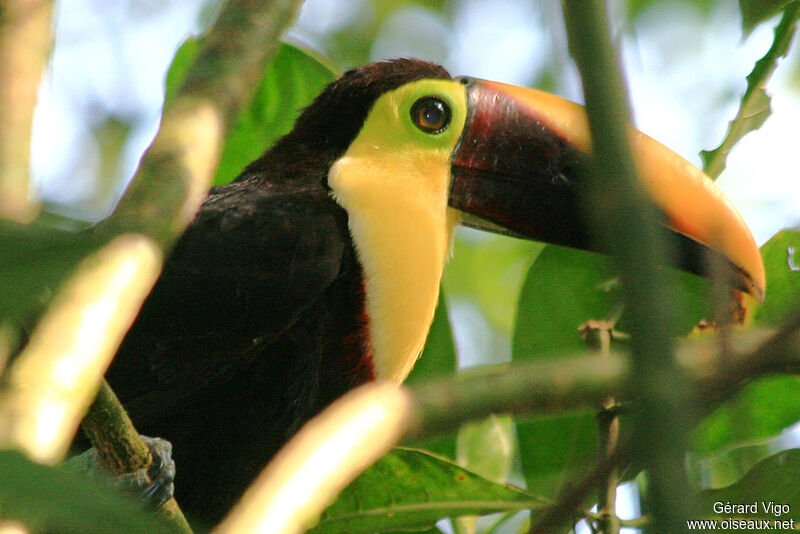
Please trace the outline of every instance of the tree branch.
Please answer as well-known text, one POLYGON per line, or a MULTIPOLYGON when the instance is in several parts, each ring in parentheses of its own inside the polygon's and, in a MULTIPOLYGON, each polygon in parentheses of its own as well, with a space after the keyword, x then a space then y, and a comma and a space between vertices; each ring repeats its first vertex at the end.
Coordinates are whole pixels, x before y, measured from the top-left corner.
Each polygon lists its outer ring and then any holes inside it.
POLYGON ((204 38, 202 47, 179 89, 179 95, 215 101, 222 112, 226 127, 232 126, 238 116, 242 103, 249 101, 251 92, 260 79, 268 63, 277 50, 280 37, 293 20, 303 0, 230 0, 220 15, 213 32, 204 38))
POLYGON ((622 391, 628 375, 628 363, 623 353, 613 352, 606 358, 591 353, 559 359, 545 359, 517 364, 508 364, 479 368, 462 372, 454 377, 409 387, 417 401, 418 424, 404 437, 406 441, 422 440, 455 430, 465 421, 483 418, 495 413, 510 413, 521 415, 562 413, 566 411, 595 408, 602 399, 622 391))
POLYGON ((32 202, 29 184, 29 162, 32 122, 42 72, 51 49, 52 38, 51 31, 52 0, 0 0, 0 217, 22 223, 31 222, 38 212, 38 203, 32 202))
POLYGON ((631 318, 632 370, 632 390, 640 409, 635 415, 636 450, 651 479, 655 528, 661 532, 676 532, 681 529, 680 518, 689 517, 688 484, 683 466, 690 409, 690 383, 680 370, 673 357, 673 341, 667 333, 672 319, 669 282, 658 266, 668 263, 664 240, 656 224, 652 207, 646 202, 640 189, 629 141, 629 126, 627 97, 610 37, 605 2, 598 0, 575 2, 564 0, 562 4, 570 49, 581 74, 592 140, 594 173, 581 193, 592 221, 599 230, 597 236, 611 250, 620 273, 626 306, 631 318))
POLYGON ((557 497, 555 504, 544 511, 537 521, 531 521, 530 534, 544 534, 555 531, 567 523, 572 514, 580 510, 588 496, 601 480, 608 477, 611 472, 619 465, 627 461, 631 453, 631 442, 626 442, 616 449, 613 454, 599 460, 592 469, 575 482, 565 485, 561 492, 557 497))
MULTIPOLYGON (((550 415, 582 409, 591 410, 608 397, 614 396, 618 402, 637 398, 637 385, 632 379, 628 353, 612 350, 605 356, 590 352, 558 358, 545 358, 536 361, 490 366, 464 371, 453 377, 409 387, 416 400, 417 423, 404 438, 408 441, 428 439, 444 433, 455 431, 463 422, 488 416, 493 413, 509 413, 520 416, 550 415)), ((690 428, 700 417, 757 378, 773 374, 800 372, 800 316, 777 331, 760 329, 734 330, 729 333, 728 350, 723 350, 716 338, 697 341, 683 341, 675 355, 681 371, 691 379, 692 398, 709 397, 687 422, 690 428)))
POLYGON ((7 385, 0 406, 0 439, 4 444, 18 447, 36 461, 52 464, 60 460, 66 452, 81 419, 95 394, 112 355, 138 312, 140 300, 129 296, 146 293, 157 277, 161 263, 161 252, 150 240, 142 236, 122 235, 83 261, 73 275, 63 286, 34 331, 29 342, 8 372, 7 385))
MULTIPOLYGON (((222 56, 240 53, 237 49, 216 48, 218 55, 209 70, 219 82, 209 81, 199 91, 189 82, 166 110, 159 133, 144 158, 132 185, 113 215, 85 239, 110 243, 87 258, 58 292, 49 311, 41 319, 26 348, 9 371, 9 380, 0 405, 0 441, 19 447, 39 462, 54 463, 63 456, 82 416, 96 392, 105 369, 157 277, 163 254, 189 223, 204 198, 214 172, 228 119, 245 102, 256 79, 252 73, 263 68, 274 49, 274 41, 294 12, 298 3, 234 0, 228 1, 209 40, 248 43, 251 52, 229 61, 222 56), (233 81, 242 73, 246 79, 238 84, 233 81), (238 87, 234 94, 226 93, 233 84, 238 87)), ((206 69, 206 65, 196 64, 193 69, 206 69)))
POLYGON ((225 5, 212 32, 207 36, 179 91, 164 115, 161 129, 143 159, 139 170, 116 210, 103 224, 106 232, 135 231, 152 237, 166 250, 174 240, 190 222, 206 195, 218 161, 226 128, 236 119, 239 110, 249 99, 253 89, 277 48, 277 40, 293 17, 300 4, 300 0, 230 0, 225 5))
MULTIPOLYGON (((454 377, 412 387, 397 388, 387 383, 369 383, 343 396, 304 426, 265 469, 242 500, 215 532, 219 534, 257 530, 279 533, 294 533, 311 523, 333 500, 338 492, 399 440, 412 441, 432 438, 442 433, 455 431, 462 423, 496 413, 511 413, 516 415, 547 414, 577 408, 591 408, 608 395, 632 397, 628 359, 624 353, 610 352, 566 359, 550 359, 469 371, 454 377)), ((773 334, 764 331, 732 332, 729 345, 738 352, 724 355, 715 341, 685 342, 679 353, 680 364, 701 389, 715 381, 731 362, 754 370, 751 378, 788 369, 800 369, 800 335, 773 334), (752 366, 767 346, 776 351, 769 365, 752 366)), ((632 443, 623 443, 577 483, 567 486, 556 505, 544 514, 532 531, 539 533, 560 525, 569 514, 579 509, 585 498, 612 469, 631 456, 632 443)), ((740 376, 730 377, 736 389, 745 385, 740 376)))
MULTIPOLYGON (((116 396, 104 379, 95 399, 82 422, 82 426, 94 447, 101 465, 114 475, 123 475, 149 468, 153 460, 149 449, 136 430, 116 396)), ((174 533, 191 534, 192 531, 174 497, 159 507, 158 513, 172 526, 174 533)))

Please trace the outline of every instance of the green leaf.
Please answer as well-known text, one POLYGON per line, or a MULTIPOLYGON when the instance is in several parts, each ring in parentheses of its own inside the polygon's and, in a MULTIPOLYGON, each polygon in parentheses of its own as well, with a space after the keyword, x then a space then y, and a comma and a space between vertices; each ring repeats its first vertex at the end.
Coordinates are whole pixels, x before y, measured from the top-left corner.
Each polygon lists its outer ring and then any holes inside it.
MULTIPOLYGON (((654 5, 663 4, 663 0, 628 0, 626 14, 629 19, 633 19, 649 8, 654 5)), ((706 16, 719 4, 719 0, 693 0, 691 5, 693 9, 699 10, 706 16)))
MULTIPOLYGON (((706 174, 715 179, 725 168, 728 155, 738 141, 748 133, 759 129, 764 123, 771 113, 770 98, 764 89, 777 66, 779 60, 787 54, 794 35, 796 23, 800 14, 800 3, 794 2, 787 7, 783 17, 774 32, 773 43, 765 55, 757 62, 747 78, 747 87, 741 101, 739 110, 734 120, 730 122, 726 136, 720 145, 714 150, 701 152, 706 174)), ((741 0, 743 15, 745 11, 745 4, 761 4, 763 0, 741 0)), ((776 3, 771 1, 764 4, 776 3)))
POLYGON ((724 487, 735 483, 759 462, 773 455, 777 451, 785 449, 786 437, 781 434, 761 441, 748 442, 744 445, 726 449, 720 454, 706 458, 699 459, 690 454, 690 475, 695 486, 704 489, 715 489, 724 487))
POLYGON ((541 500, 531 496, 514 487, 493 483, 442 458, 418 450, 397 448, 369 468, 341 494, 337 500, 322 516, 318 525, 309 532, 321 534, 346 532, 350 534, 388 532, 396 530, 432 528, 437 521, 445 517, 463 515, 477 515, 527 509, 539 509, 543 507, 541 500))
POLYGON ((784 230, 775 235, 761 247, 761 254, 764 262, 767 284, 764 303, 757 311, 755 315, 755 321, 760 324, 775 326, 779 325, 788 318, 791 313, 800 310, 800 233, 796 230, 784 230))
POLYGON ((785 9, 791 4, 795 3, 798 0, 739 0, 739 5, 742 18, 742 23, 743 31, 745 35, 749 34, 755 27, 785 9))
MULTIPOLYGON (((735 398, 719 407, 695 429, 692 442, 692 450, 699 455, 707 456, 740 444, 756 442, 776 435, 800 419, 800 399, 797 394, 800 389, 800 376, 774 376, 761 379, 745 387, 735 398)), ((738 467, 739 471, 732 476, 739 477, 750 466, 739 462, 738 467)))
POLYGON ((539 254, 528 272, 521 292, 512 344, 512 361, 548 358, 554 355, 584 350, 586 345, 579 333, 578 327, 589 320, 601 320, 616 321, 621 311, 618 295, 618 284, 609 258, 598 254, 563 247, 547 246, 539 254))
POLYGON ((596 458, 597 436, 594 414, 586 412, 574 415, 562 416, 517 422, 518 445, 522 468, 528 490, 539 495, 554 496, 572 474, 582 469, 588 469, 596 458))
POLYGON ((174 98, 189 68, 194 61, 200 49, 203 37, 187 39, 178 50, 171 64, 167 74, 165 92, 165 107, 174 98))
POLYGON ((508 335, 512 332, 516 303, 525 274, 530 267, 532 259, 544 247, 540 243, 490 234, 460 227, 456 232, 453 250, 453 260, 445 267, 444 282, 449 299, 465 298, 476 303, 485 316, 490 326, 499 333, 508 335))
POLYGON ((514 425, 510 416, 492 415, 485 419, 463 425, 459 430, 457 441, 458 464, 490 480, 502 483, 507 481, 512 468, 514 457, 516 451, 514 425))
MULTIPOLYGON (((439 299, 433 322, 429 331, 423 353, 415 365, 406 381, 406 384, 416 384, 447 375, 451 375, 457 371, 457 361, 451 326, 449 320, 444 290, 440 290, 439 299)), ((456 457, 456 439, 454 435, 450 435, 427 440, 413 445, 452 459, 456 457)))
POLYGON ((414 528, 412 529, 406 529, 395 531, 387 532, 383 534, 442 534, 441 530, 435 526, 434 527, 428 528, 423 527, 418 529, 414 528))
MULTIPOLYGON (((228 133, 213 184, 218 185, 230 182, 251 162, 256 159, 279 138, 290 131, 298 115, 324 87, 338 76, 338 72, 319 55, 291 44, 282 43, 256 89, 249 105, 242 110, 236 123, 228 133)), ((166 104, 173 98, 200 49, 202 39, 188 39, 177 53, 167 76, 166 89, 166 104)))
POLYGON ((76 267, 80 261, 97 248, 98 244, 89 236, 36 224, 24 226, 0 223, 0 306, 0 317, 9 318, 21 325, 26 325, 43 311, 53 292, 76 267))
POLYGON ((0 454, 0 507, 4 519, 14 519, 23 523, 33 532, 84 532, 117 534, 136 533, 169 532, 168 527, 151 514, 145 514, 133 503, 124 500, 108 488, 62 469, 44 466, 29 461, 21 453, 3 450, 0 454))
MULTIPOLYGON (((746 520, 765 519, 772 521, 800 521, 800 486, 797 482, 800 477, 800 449, 794 449, 781 452, 758 463, 737 483, 725 488, 700 492, 697 498, 697 513, 705 517, 714 515, 714 503, 751 504, 755 503, 755 513, 739 513, 723 512, 717 516, 721 519, 733 517, 746 520), (777 505, 788 505, 789 510, 781 513, 774 507, 770 510, 765 509, 770 503, 777 505)), ((738 531, 755 531, 746 529, 738 531)))
MULTIPOLYGON (((512 348, 512 361, 550 358, 558 354, 564 365, 570 365, 568 353, 586 351, 586 343, 579 333, 579 327, 591 320, 615 323, 615 329, 624 332, 626 319, 621 304, 620 289, 611 259, 603 255, 561 247, 548 246, 543 249, 529 271, 521 292, 512 348)), ((594 414, 588 411, 582 413, 518 422, 517 429, 522 465, 528 488, 538 494, 550 495, 564 482, 572 471, 593 464, 596 453, 596 430, 594 414)), ((674 290, 671 300, 676 316, 672 331, 676 337, 686 335, 699 320, 710 313, 710 285, 703 278, 671 269, 667 271, 674 290)))
MULTIPOLYGON (((739 444, 762 440, 777 434, 800 419, 800 396, 796 395, 800 387, 800 376, 775 376, 761 379, 745 387, 735 398, 719 407, 697 427, 694 433, 692 448, 698 455, 707 456, 739 444)), ((792 313, 800 308, 800 267, 795 262, 800 262, 800 233, 793 230, 785 230, 778 233, 760 248, 766 271, 767 286, 764 305, 756 311, 755 319, 756 323, 772 326, 779 325, 792 313)), ((739 464, 739 470, 731 476, 740 476, 749 465, 739 464)))
POLYGON ((238 120, 227 136, 214 182, 217 185, 230 182, 242 171, 245 166, 257 158, 279 138, 290 131, 298 115, 327 84, 334 80, 338 74, 319 57, 290 44, 282 44, 257 87, 249 105, 242 110, 238 120))
POLYGON ((438 303, 432 324, 428 334, 424 349, 422 354, 412 370, 406 381, 407 384, 417 384, 424 381, 450 375, 457 371, 457 363, 455 349, 444 292, 440 291, 438 303))
MULTIPOLYGON (((540 252, 528 273, 521 292, 512 344, 512 362, 548 358, 555 354, 567 354, 587 349, 579 333, 579 327, 590 319, 615 321, 621 312, 617 297, 617 284, 609 258, 597 254, 561 247, 547 246, 540 252)), ((518 422, 517 431, 522 467, 528 488, 538 494, 552 495, 574 469, 591 465, 596 456, 596 432, 593 412, 584 412, 579 414, 518 422)), ((570 365, 566 358, 563 365, 570 365)))

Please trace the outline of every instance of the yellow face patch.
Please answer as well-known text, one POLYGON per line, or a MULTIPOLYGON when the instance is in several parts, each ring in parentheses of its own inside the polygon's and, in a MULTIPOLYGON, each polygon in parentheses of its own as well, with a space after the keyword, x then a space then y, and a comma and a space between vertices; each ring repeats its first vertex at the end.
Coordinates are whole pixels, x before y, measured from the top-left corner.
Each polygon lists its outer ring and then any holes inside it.
POLYGON ((407 84, 378 98, 358 135, 347 151, 331 168, 328 181, 335 199, 348 213, 350 231, 364 272, 367 310, 375 367, 378 377, 400 382, 407 376, 423 347, 436 305, 443 267, 451 244, 453 228, 458 221, 458 213, 447 207, 450 178, 450 156, 462 132, 466 118, 466 90, 459 82, 447 80, 422 80, 407 84))

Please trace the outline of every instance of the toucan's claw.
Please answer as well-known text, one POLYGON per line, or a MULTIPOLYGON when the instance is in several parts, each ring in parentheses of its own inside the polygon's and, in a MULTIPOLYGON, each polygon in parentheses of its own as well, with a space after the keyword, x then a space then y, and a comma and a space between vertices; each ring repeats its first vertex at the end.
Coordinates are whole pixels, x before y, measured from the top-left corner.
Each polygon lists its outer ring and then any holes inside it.
POLYGON ((172 455, 172 446, 169 441, 159 438, 152 438, 141 436, 150 449, 152 460, 151 464, 147 470, 144 485, 133 488, 134 494, 139 491, 135 488, 144 488, 138 496, 146 509, 155 511, 174 496, 174 483, 176 472, 176 467, 172 455))
POLYGON ((92 448, 70 460, 67 465, 69 469, 76 471, 92 479, 109 483, 120 492, 133 498, 141 504, 145 510, 155 511, 174 496, 174 481, 176 473, 175 463, 172 457, 172 446, 169 441, 159 438, 140 436, 147 445, 153 458, 149 467, 125 475, 112 475, 101 465, 96 449, 92 448))

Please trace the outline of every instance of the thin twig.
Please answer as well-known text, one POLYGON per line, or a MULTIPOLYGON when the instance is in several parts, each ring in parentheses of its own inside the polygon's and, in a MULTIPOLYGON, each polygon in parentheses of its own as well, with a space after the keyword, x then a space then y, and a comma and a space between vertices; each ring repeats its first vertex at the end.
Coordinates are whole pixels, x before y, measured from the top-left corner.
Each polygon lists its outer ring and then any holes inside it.
MULTIPOLYGON (((619 479, 617 466, 613 465, 599 480, 598 489, 598 505, 599 520, 597 521, 598 531, 604 534, 618 534, 620 527, 619 520, 616 514, 616 492, 619 479)), ((598 434, 598 461, 602 462, 613 455, 618 445, 620 420, 614 408, 616 404, 614 396, 609 396, 603 400, 601 408, 596 415, 598 434)), ((610 354, 611 332, 613 325, 609 325, 605 328, 598 328, 597 333, 600 343, 599 352, 601 357, 607 358, 610 354)))
POLYGON ((599 481, 608 475, 611 470, 628 461, 632 449, 630 442, 624 442, 615 450, 613 454, 597 462, 594 467, 577 481, 568 483, 561 491, 556 500, 556 504, 544 511, 537 521, 533 522, 529 530, 529 534, 544 534, 555 531, 569 521, 572 514, 580 511, 588 495, 596 488, 599 481))

